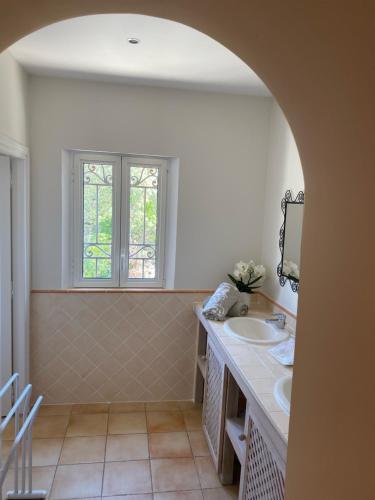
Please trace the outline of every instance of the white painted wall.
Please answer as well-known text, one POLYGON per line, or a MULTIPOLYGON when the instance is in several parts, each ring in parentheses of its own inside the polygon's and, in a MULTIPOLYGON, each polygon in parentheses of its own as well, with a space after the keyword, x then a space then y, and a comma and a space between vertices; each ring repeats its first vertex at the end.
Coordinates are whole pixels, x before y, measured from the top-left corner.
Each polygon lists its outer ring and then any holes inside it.
POLYGON ((61 287, 61 225, 62 221, 61 198, 61 158, 63 149, 81 149, 178 157, 180 161, 175 288, 207 288, 217 286, 238 259, 260 259, 265 191, 269 117, 272 102, 270 98, 253 97, 155 88, 148 88, 34 76, 30 79, 32 182, 32 286, 37 289, 61 287))
POLYGON ((294 197, 300 190, 304 191, 304 181, 302 168, 296 144, 289 126, 281 110, 275 101, 273 101, 270 118, 269 150, 268 154, 267 177, 265 189, 265 196, 264 217, 261 260, 267 269, 268 275, 263 290, 268 296, 292 312, 296 314, 298 303, 298 294, 293 292, 288 282, 284 287, 280 286, 276 271, 281 259, 279 248, 279 233, 283 220, 283 215, 281 209, 281 201, 288 189, 292 191, 294 197))
POLYGON ((27 126, 27 82, 28 78, 25 72, 12 56, 9 51, 5 51, 0 54, 0 134, 12 139, 23 145, 28 145, 27 126))

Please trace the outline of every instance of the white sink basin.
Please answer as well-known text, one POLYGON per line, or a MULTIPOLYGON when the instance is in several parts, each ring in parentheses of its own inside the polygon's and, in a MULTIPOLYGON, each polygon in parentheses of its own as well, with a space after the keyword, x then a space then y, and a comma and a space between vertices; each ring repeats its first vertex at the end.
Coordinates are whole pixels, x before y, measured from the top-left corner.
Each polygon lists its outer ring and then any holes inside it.
POLYGON ((291 399, 292 381, 292 376, 286 376, 277 380, 274 387, 274 396, 277 402, 283 411, 288 415, 290 414, 290 403, 291 399))
POLYGON ((224 330, 230 335, 250 343, 259 344, 276 344, 288 338, 289 334, 286 330, 278 329, 270 324, 268 324, 263 320, 255 318, 245 317, 237 317, 226 320, 224 324, 224 330))

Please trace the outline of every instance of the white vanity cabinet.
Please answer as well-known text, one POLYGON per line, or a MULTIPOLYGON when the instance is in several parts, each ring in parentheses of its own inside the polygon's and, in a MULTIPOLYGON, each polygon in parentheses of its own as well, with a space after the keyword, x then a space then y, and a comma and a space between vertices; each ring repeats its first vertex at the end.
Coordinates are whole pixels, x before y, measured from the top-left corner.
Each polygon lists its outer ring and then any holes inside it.
POLYGON ((203 411, 203 429, 207 439, 213 461, 217 472, 220 472, 221 463, 224 417, 224 402, 225 372, 225 363, 217 350, 208 339, 207 345, 206 358, 206 380, 204 392, 203 411))
POLYGON ((223 484, 231 484, 240 471, 239 500, 283 500, 285 488, 284 483, 287 446, 285 439, 277 429, 265 408, 260 404, 255 390, 245 378, 215 331, 216 325, 206 320, 198 309, 197 370, 196 375, 195 402, 203 402, 203 428, 215 467, 223 484))
POLYGON ((240 500, 284 500, 285 491, 284 476, 262 434, 255 423, 249 415, 248 420, 248 427, 247 434, 245 463, 243 468, 240 495, 240 500))

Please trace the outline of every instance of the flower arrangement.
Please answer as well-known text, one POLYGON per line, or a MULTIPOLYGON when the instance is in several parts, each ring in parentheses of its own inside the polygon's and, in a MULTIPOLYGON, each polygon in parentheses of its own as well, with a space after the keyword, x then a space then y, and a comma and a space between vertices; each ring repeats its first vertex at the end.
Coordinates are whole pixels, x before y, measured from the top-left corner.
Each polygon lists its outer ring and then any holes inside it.
POLYGON ((299 268, 297 264, 292 261, 288 260, 284 260, 283 265, 283 274, 296 279, 299 280, 300 274, 299 268))
POLYGON ((230 279, 235 285, 240 292, 244 292, 249 294, 254 293, 254 289, 260 288, 261 284, 261 280, 263 280, 266 274, 265 266, 261 265, 256 265, 251 259, 250 262, 246 263, 242 261, 236 263, 233 273, 227 275, 230 279), (253 285, 257 284, 257 286, 253 285))

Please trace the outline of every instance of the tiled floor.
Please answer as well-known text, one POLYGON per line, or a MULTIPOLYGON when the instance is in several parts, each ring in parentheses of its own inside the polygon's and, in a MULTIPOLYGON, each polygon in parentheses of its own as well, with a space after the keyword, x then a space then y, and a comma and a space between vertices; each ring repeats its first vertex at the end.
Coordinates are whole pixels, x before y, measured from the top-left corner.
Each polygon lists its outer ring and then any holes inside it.
MULTIPOLYGON (((149 500, 231 500, 237 498, 238 493, 235 487, 223 488, 213 468, 201 426, 201 409, 190 403, 118 403, 114 404, 42 406, 34 427, 33 439, 33 469, 34 487, 48 489, 50 500, 64 499, 149 500)), ((9 471, 6 488, 11 488, 13 471, 9 471)), ((8 451, 11 442, 5 441, 3 445, 4 454, 8 451)))

